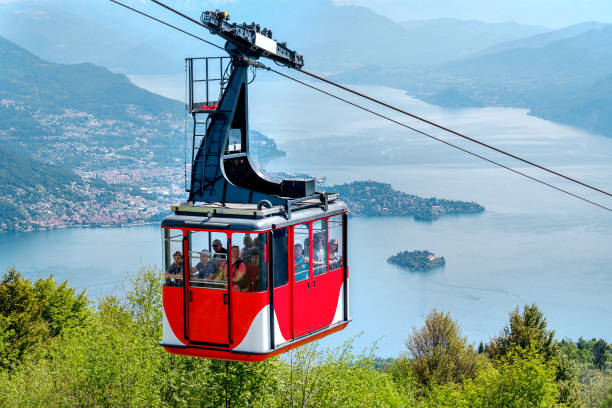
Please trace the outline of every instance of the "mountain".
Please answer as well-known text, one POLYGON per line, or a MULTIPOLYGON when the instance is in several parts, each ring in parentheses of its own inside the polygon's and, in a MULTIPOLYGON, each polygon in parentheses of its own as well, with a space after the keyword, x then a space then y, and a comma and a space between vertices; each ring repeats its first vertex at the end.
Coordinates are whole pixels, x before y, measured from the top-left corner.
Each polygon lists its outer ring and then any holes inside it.
POLYGON ((498 80, 503 77, 513 80, 540 82, 547 84, 562 84, 568 82, 575 84, 592 83, 612 71, 612 24, 604 27, 592 29, 571 37, 566 38, 536 47, 513 48, 485 55, 479 55, 445 66, 444 72, 463 77, 483 81, 498 80))
MULTIPOLYGON (((0 231, 59 227, 69 225, 121 224, 147 221, 158 218, 168 212, 170 205, 185 200, 183 161, 186 154, 185 145, 185 109, 182 103, 151 93, 135 86, 123 75, 89 63, 69 64, 49 63, 0 36, 0 162, 0 231)), ((284 155, 273 140, 252 129, 250 146, 256 164, 261 166, 271 159, 284 155)))
POLYGON ((514 22, 502 23, 489 23, 473 20, 463 20, 448 18, 406 21, 399 24, 405 29, 405 38, 409 40, 409 46, 405 51, 421 64, 430 65, 439 64, 468 57, 472 54, 498 44, 530 37, 550 30, 543 27, 518 24, 514 22))
POLYGON ((59 64, 47 62, 0 36, 0 57, 2 61, 2 70, 0 74, 0 97, 13 98, 21 103, 44 110, 69 109, 91 110, 99 113, 117 115, 115 109, 110 107, 116 105, 136 105, 144 111, 154 114, 176 109, 181 104, 134 86, 125 75, 113 73, 109 70, 89 63, 71 64, 59 64))
POLYGON ((182 104, 136 87, 123 75, 89 63, 71 64, 49 63, 0 36, 0 198, 0 230, 22 230, 84 224, 120 224, 149 220, 166 212, 176 196, 168 193, 181 189, 172 187, 180 177, 177 167, 184 136, 183 117, 184 108, 182 104))
POLYGON ((587 22, 573 25, 556 30, 547 32, 537 35, 528 36, 520 39, 502 42, 483 50, 476 54, 492 54, 512 49, 533 48, 543 47, 555 42, 580 35, 592 30, 600 30, 609 26, 609 24, 594 22, 587 22))
POLYGON ((101 169, 116 166, 147 164, 153 160, 168 165, 174 165, 176 157, 173 147, 180 146, 184 139, 183 114, 184 109, 181 103, 152 93, 133 85, 124 75, 113 73, 107 69, 89 63, 73 64, 58 64, 47 62, 9 41, 0 37, 0 119, 0 140, 3 144, 23 149, 47 162, 60 163, 76 168, 101 169))
POLYGON ((612 74, 594 84, 593 86, 578 93, 570 95, 554 104, 543 104, 536 108, 532 109, 530 113, 536 116, 582 128, 590 131, 612 137, 612 74))
POLYGON ((576 125, 612 137, 612 125, 602 114, 610 110, 606 103, 610 101, 605 92, 612 69, 612 24, 586 30, 577 35, 548 43, 541 46, 508 49, 494 53, 475 56, 447 66, 430 75, 426 83, 428 89, 406 86, 412 93, 429 102, 444 106, 502 106, 529 107, 534 115, 576 125), (576 108, 569 112, 569 106, 576 108))
POLYGON ((404 89, 410 94, 435 105, 454 108, 492 106, 518 107, 529 108, 532 115, 574 125, 612 137, 612 126, 607 115, 610 110, 610 99, 606 93, 612 68, 612 24, 587 23, 505 44, 457 61, 423 69, 412 69, 405 67, 390 67, 382 65, 370 65, 338 74, 330 77, 343 82, 384 85, 404 89))

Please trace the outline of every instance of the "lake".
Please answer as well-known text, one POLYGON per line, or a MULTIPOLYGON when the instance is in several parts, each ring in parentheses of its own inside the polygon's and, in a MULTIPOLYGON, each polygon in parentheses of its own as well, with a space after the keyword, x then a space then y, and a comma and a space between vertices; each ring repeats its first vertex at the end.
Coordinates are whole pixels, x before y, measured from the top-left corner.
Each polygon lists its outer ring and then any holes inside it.
MULTIPOLYGON (((363 332, 356 342, 358 350, 377 342, 379 356, 392 357, 405 350, 404 340, 432 309, 451 312, 471 342, 485 341, 503 328, 513 307, 535 302, 541 307, 558 338, 597 337, 612 340, 612 214, 415 134, 286 82, 275 81, 263 74, 250 90, 251 127, 275 139, 287 155, 268 164, 267 170, 305 172, 326 177, 328 184, 368 179, 390 183, 395 188, 412 194, 478 202, 487 209, 480 215, 444 217, 432 223, 417 222, 409 218, 351 218, 349 230, 349 260, 351 271, 351 313, 354 320, 347 329, 323 341, 330 346, 363 332), (386 263, 387 257, 404 249, 426 249, 445 257, 447 266, 427 272, 411 272, 386 263)), ((14 265, 29 278, 45 277, 50 273, 95 297, 108 293, 122 294, 125 276, 144 264, 160 264, 162 247, 158 225, 120 228, 77 228, 0 235, 0 269, 14 265)), ((409 97, 399 90, 380 87, 359 87, 366 92, 445 125, 605 189, 612 190, 612 139, 528 116, 526 110, 496 108, 449 110, 435 107, 409 97)), ((571 191, 610 207, 612 200, 521 165, 391 113, 393 117, 571 191)), ((183 78, 131 77, 137 84, 170 96, 183 94, 183 78)))

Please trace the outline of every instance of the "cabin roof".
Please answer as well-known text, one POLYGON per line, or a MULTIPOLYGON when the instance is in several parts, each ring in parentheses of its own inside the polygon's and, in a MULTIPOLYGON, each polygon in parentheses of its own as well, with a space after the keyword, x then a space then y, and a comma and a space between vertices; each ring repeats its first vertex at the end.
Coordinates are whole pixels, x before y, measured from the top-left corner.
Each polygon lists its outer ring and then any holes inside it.
POLYGON ((337 200, 327 204, 327 211, 320 205, 292 210, 290 218, 286 218, 286 212, 279 206, 258 209, 255 204, 227 204, 223 206, 219 204, 209 204, 197 207, 189 206, 173 206, 174 214, 167 217, 162 221, 162 227, 169 228, 179 228, 221 230, 246 231, 260 231, 279 228, 346 212, 348 208, 344 202, 337 200))

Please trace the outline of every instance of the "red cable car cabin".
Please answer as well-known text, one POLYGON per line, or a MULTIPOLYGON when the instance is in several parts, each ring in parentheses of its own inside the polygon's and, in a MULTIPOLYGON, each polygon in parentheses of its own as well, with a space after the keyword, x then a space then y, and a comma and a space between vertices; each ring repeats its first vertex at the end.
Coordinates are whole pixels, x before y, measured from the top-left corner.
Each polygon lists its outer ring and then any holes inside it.
POLYGON ((249 153, 248 102, 248 72, 262 65, 255 61, 263 56, 285 66, 302 67, 303 60, 300 54, 271 39, 271 32, 266 30, 267 39, 259 31, 259 26, 228 23, 228 14, 216 11, 202 13, 201 22, 212 32, 227 40, 225 48, 230 57, 187 58, 187 108, 192 117, 191 172, 187 202, 173 208, 176 214, 163 219, 165 274, 163 293, 163 337, 161 343, 168 352, 192 356, 241 361, 260 361, 344 328, 349 323, 349 306, 346 238, 347 208, 337 194, 317 191, 314 179, 287 179, 280 182, 266 178, 251 161, 249 153))
POLYGON ((347 207, 342 201, 332 201, 325 206, 317 205, 293 211, 290 220, 273 208, 258 209, 255 205, 239 205, 219 207, 175 207, 177 214, 167 217, 163 222, 165 270, 178 273, 167 273, 163 290, 163 338, 161 343, 168 352, 190 356, 243 361, 260 361, 342 329, 349 323, 349 302, 346 239, 347 207), (180 210, 203 212, 209 210, 208 214, 185 213, 180 210), (183 262, 172 257, 186 254, 183 262))

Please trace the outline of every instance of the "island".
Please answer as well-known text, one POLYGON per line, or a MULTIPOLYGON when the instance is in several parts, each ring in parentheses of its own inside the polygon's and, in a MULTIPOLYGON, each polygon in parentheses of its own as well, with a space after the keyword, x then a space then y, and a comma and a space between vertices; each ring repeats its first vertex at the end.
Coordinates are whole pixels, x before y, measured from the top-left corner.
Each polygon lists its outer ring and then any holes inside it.
POLYGON ((416 221, 432 221, 444 215, 459 214, 474 214, 483 212, 486 208, 474 202, 456 201, 437 198, 425 198, 409 194, 393 189, 390 184, 368 180, 370 181, 357 181, 346 184, 331 186, 325 190, 339 193, 342 200, 346 202, 350 209, 352 215, 375 216, 413 216, 416 221))
POLYGON ((418 271, 423 271, 428 270, 445 265, 445 259, 441 256, 439 257, 432 253, 426 250, 416 250, 414 251, 402 251, 388 258, 387 262, 405 267, 411 270, 418 271))

